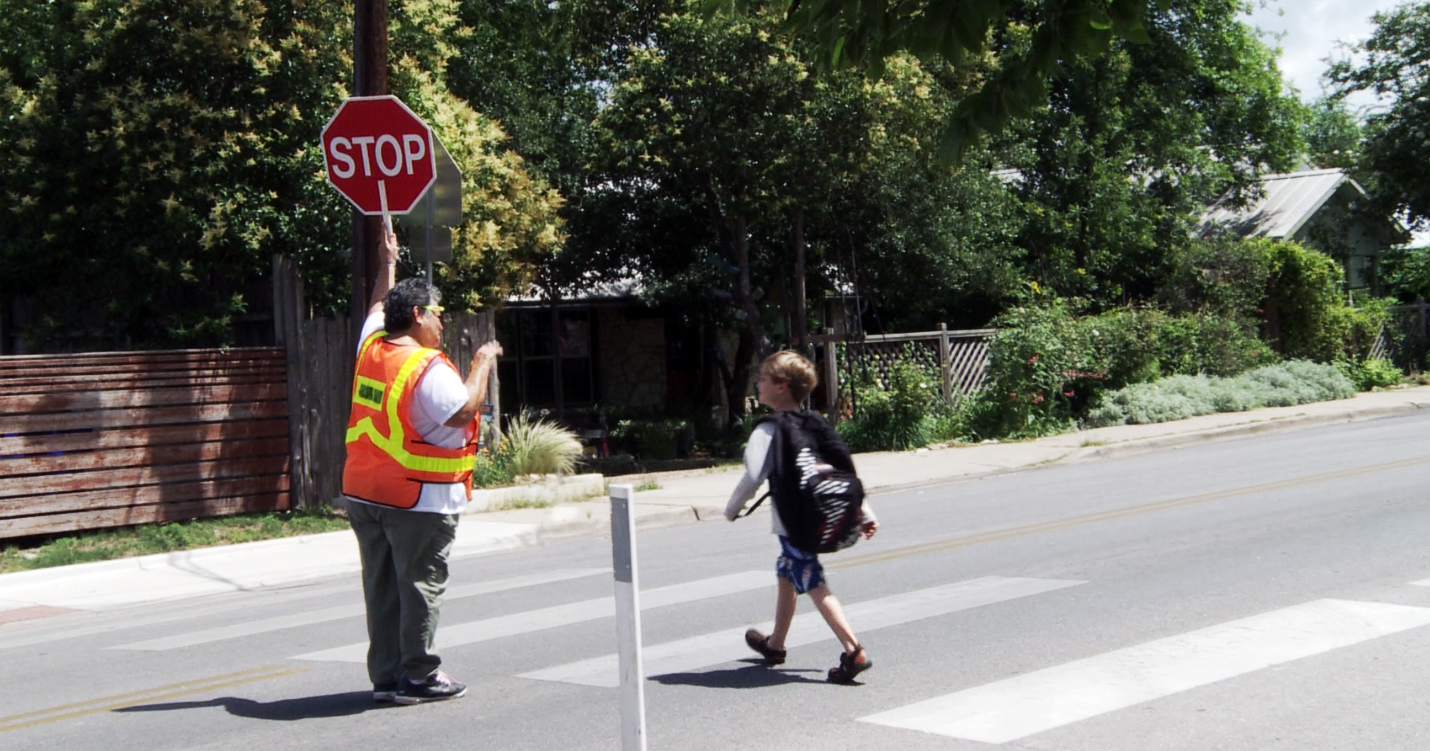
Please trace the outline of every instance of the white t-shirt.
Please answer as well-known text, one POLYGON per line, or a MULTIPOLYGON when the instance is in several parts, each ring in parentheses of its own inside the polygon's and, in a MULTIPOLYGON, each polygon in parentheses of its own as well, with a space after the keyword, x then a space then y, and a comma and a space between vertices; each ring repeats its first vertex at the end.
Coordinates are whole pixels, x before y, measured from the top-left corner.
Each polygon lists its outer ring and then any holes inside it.
MULTIPOLYGON (((471 425, 461 428, 448 427, 443 423, 466 404, 468 396, 466 387, 457 370, 444 360, 439 358, 433 360, 419 379, 411 406, 410 421, 425 441, 443 448, 461 448, 466 445, 475 426, 471 425)), ((464 483, 422 483, 418 503, 410 510, 430 513, 459 514, 464 510, 469 499, 464 483)), ((359 346, 373 333, 383 327, 385 319, 384 313, 380 311, 369 316, 365 321, 359 340, 359 346)), ((358 499, 348 497, 350 501, 365 502, 358 499)))

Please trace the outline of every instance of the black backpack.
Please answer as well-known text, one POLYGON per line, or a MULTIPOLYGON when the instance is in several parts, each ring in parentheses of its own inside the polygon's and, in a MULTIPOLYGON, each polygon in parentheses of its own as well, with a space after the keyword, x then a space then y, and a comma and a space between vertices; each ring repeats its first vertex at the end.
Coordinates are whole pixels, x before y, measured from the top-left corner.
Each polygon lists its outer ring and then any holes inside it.
POLYGON ((746 517, 776 491, 783 489, 782 499, 792 494, 796 500, 792 505, 781 500, 776 507, 792 543, 799 549, 819 554, 836 552, 852 545, 859 540, 863 519, 864 487, 853 471, 847 448, 818 416, 810 413, 782 412, 764 418, 776 424, 776 439, 771 446, 776 463, 771 478, 771 488, 745 512, 746 517), (777 476, 784 481, 776 485, 777 476))

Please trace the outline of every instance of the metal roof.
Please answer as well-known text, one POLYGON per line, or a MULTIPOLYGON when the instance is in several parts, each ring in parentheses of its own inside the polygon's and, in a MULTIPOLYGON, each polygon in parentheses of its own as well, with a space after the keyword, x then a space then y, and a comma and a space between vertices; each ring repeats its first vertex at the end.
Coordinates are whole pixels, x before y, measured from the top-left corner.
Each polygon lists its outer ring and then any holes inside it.
POLYGON ((1241 208, 1232 208, 1219 201, 1203 216, 1197 230, 1198 236, 1206 236, 1220 229, 1229 230, 1242 237, 1290 238, 1345 184, 1364 197, 1365 191, 1341 169, 1322 169, 1262 177, 1260 184, 1262 195, 1241 208))

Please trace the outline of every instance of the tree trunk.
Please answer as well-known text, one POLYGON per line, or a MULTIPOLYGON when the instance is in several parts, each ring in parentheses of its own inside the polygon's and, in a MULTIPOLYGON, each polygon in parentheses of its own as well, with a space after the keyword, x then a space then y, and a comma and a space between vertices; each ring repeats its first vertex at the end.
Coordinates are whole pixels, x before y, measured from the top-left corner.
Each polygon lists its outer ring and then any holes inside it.
POLYGON ((806 260, 805 217, 802 209, 796 209, 792 221, 792 231, 795 254, 794 267, 794 278, 793 345, 796 350, 806 355, 813 354, 808 351, 808 325, 805 264, 806 260))

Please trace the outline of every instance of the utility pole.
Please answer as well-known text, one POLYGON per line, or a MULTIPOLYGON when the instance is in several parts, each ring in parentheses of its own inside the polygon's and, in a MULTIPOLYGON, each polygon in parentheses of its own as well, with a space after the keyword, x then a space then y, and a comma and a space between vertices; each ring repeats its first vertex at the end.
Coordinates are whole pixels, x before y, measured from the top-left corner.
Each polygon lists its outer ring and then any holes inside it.
MULTIPOLYGON (((356 0, 354 20, 354 67, 353 96, 374 96, 387 94, 388 33, 388 0, 356 0)), ((366 315, 371 291, 381 270, 378 250, 382 237, 382 218, 377 216, 366 216, 355 208, 353 212, 351 312, 352 340, 356 340, 366 315)))

